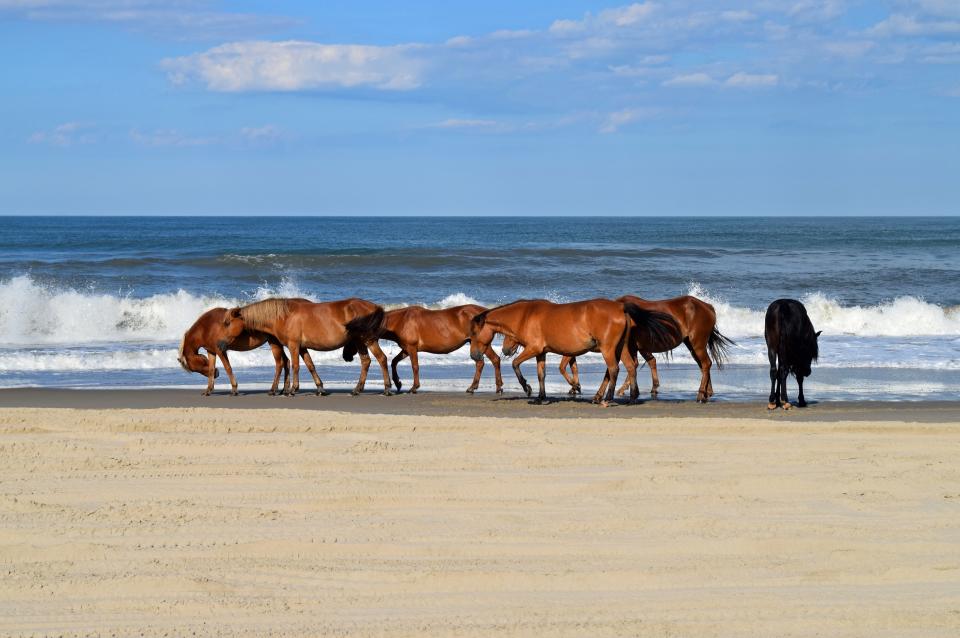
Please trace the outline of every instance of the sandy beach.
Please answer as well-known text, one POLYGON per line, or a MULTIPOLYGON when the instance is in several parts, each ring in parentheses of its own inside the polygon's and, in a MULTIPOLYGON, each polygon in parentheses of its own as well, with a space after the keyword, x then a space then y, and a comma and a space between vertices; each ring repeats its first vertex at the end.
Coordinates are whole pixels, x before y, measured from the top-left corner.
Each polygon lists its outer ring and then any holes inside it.
POLYGON ((455 415, 470 410, 469 398, 449 396, 272 399, 255 397, 188 398, 171 391, 158 393, 169 407, 138 404, 138 395, 126 394, 126 408, 102 409, 106 394, 85 392, 70 401, 47 390, 0 393, 0 635, 59 636, 319 635, 392 636, 955 636, 960 632, 960 430, 957 404, 816 405, 803 412, 767 414, 758 404, 651 404, 603 409, 568 401, 541 408, 504 400, 493 416, 455 415))

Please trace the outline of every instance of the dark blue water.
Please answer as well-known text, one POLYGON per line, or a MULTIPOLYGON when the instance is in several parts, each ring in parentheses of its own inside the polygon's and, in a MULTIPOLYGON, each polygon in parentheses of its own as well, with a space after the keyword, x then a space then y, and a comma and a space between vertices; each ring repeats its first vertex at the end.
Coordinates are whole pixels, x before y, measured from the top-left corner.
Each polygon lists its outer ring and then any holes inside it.
POLYGON ((243 297, 264 286, 276 288, 286 279, 321 299, 358 294, 386 303, 433 302, 459 291, 492 304, 520 297, 576 298, 618 295, 628 291, 655 298, 683 294, 694 281, 714 295, 756 309, 781 296, 799 297, 816 290, 844 305, 872 305, 901 296, 917 296, 944 306, 960 305, 960 218, 520 218, 181 218, 117 218, 4 218, 10 232, 0 234, 0 280, 27 273, 39 284, 142 297, 182 289, 195 294, 243 297))

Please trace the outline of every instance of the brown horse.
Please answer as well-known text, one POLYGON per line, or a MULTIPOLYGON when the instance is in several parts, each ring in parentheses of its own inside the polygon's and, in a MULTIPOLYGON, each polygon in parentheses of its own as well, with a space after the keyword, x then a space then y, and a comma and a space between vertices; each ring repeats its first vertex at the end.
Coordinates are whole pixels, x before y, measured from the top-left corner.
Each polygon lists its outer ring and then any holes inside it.
MULTIPOLYGON (((317 303, 299 299, 269 299, 229 310, 224 320, 225 329, 231 334, 251 329, 271 335, 289 350, 292 363, 293 386, 285 393, 293 397, 299 390, 299 359, 301 352, 309 349, 328 351, 343 347, 345 361, 352 361, 354 353, 359 353, 361 358, 361 375, 352 393, 356 395, 363 391, 370 363, 369 350, 378 360, 383 374, 385 395, 390 395, 390 384, 385 357, 377 342, 382 329, 384 314, 383 307, 356 297, 333 302, 317 303)), ((312 365, 307 365, 317 386, 317 395, 328 394, 324 389, 322 381, 312 365)))
POLYGON ((227 355, 227 350, 246 351, 256 349, 268 341, 275 361, 275 374, 270 394, 275 395, 277 391, 280 372, 284 371, 285 391, 288 381, 289 367, 287 357, 282 347, 275 339, 261 332, 246 329, 235 336, 229 336, 224 320, 228 310, 224 308, 215 308, 202 314, 185 333, 179 347, 178 360, 181 366, 188 372, 196 372, 208 378, 207 389, 201 394, 208 397, 214 389, 214 380, 218 375, 215 358, 220 357, 231 384, 231 395, 237 396, 237 382, 227 355), (208 354, 204 356, 199 353, 200 348, 205 348, 208 354))
MULTIPOLYGON (((683 296, 666 300, 650 301, 630 295, 619 297, 617 301, 633 304, 645 310, 669 315, 674 320, 677 330, 669 330, 659 342, 646 339, 642 333, 636 334, 628 341, 626 352, 639 368, 638 352, 650 368, 652 380, 651 396, 657 397, 660 382, 654 353, 669 352, 681 344, 685 345, 701 371, 701 381, 696 400, 705 403, 714 394, 711 373, 711 362, 716 363, 718 368, 722 369, 728 347, 735 344, 716 329, 716 312, 711 304, 691 296, 683 296)), ((564 357, 560 364, 560 372, 571 386, 570 394, 580 393, 579 375, 575 357, 564 357), (568 376, 566 369, 569 363, 573 375, 568 376)), ((620 397, 626 392, 630 379, 616 392, 620 397)), ((505 354, 511 354, 506 340, 503 349, 505 354)))
MULTIPOLYGON (((461 347, 470 339, 470 323, 474 317, 487 309, 481 306, 470 304, 439 310, 433 310, 417 306, 412 306, 388 311, 385 316, 384 329, 381 338, 396 342, 402 349, 392 361, 392 376, 398 393, 402 386, 397 369, 398 364, 406 357, 410 358, 414 379, 410 392, 415 394, 420 386, 418 353, 447 354, 461 347)), ((497 393, 502 394, 502 381, 499 357, 489 345, 484 352, 494 367, 497 393)), ((484 363, 481 357, 476 363, 476 369, 472 384, 465 392, 472 394, 478 387, 484 363)))
MULTIPOLYGON (((606 407, 612 399, 619 368, 621 352, 630 330, 635 329, 654 338, 665 330, 661 317, 632 305, 606 299, 595 299, 570 303, 558 304, 543 300, 521 300, 478 314, 470 324, 471 357, 476 361, 480 359, 496 334, 502 334, 523 346, 524 350, 512 363, 516 376, 528 397, 532 391, 518 367, 527 359, 536 357, 540 393, 534 403, 539 404, 545 400, 545 361, 547 352, 574 356, 591 351, 600 351, 607 366, 608 391, 604 399, 599 391, 594 401, 606 407)), ((624 362, 629 372, 634 363, 628 358, 624 362)), ((639 394, 634 381, 631 401, 639 394)))

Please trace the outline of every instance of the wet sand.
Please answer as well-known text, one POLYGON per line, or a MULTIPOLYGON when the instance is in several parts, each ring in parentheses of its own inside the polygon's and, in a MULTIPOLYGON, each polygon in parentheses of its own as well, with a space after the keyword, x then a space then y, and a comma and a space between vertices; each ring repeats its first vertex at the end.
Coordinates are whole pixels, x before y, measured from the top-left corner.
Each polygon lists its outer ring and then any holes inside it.
POLYGON ((0 635, 59 636, 778 636, 957 636, 960 632, 960 423, 957 404, 816 404, 805 410, 768 414, 763 404, 657 402, 604 409, 572 401, 532 407, 523 399, 443 395, 273 398, 262 395, 200 397, 194 391, 96 392, 0 391, 0 635))
POLYGON ((465 393, 423 392, 413 395, 406 393, 385 397, 372 390, 355 397, 344 391, 335 391, 328 396, 318 397, 311 390, 292 397, 271 397, 264 391, 242 391, 236 398, 223 389, 208 397, 202 397, 199 390, 158 389, 130 390, 27 389, 0 389, 0 409, 12 407, 30 407, 94 409, 218 408, 235 409, 287 409, 387 415, 460 416, 503 418, 616 418, 734 418, 787 419, 793 421, 875 420, 882 421, 960 422, 960 401, 872 402, 812 401, 806 409, 768 411, 766 401, 744 402, 714 401, 706 405, 690 400, 650 400, 641 394, 642 403, 629 405, 622 401, 605 409, 592 404, 588 398, 572 398, 562 395, 551 396, 546 405, 532 405, 529 398, 516 392, 497 396, 490 392, 479 392, 472 396, 465 393))

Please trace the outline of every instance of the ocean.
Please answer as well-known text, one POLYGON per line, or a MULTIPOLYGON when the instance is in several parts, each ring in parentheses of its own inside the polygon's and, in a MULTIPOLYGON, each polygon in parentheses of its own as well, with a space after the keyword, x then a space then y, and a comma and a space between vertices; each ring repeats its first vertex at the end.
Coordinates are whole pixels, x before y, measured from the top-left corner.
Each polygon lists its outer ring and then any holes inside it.
MULTIPOLYGON (((620 218, 590 217, 463 218, 457 217, 5 217, 0 235, 0 387, 187 387, 201 389, 205 380, 178 367, 176 350, 184 330, 205 310, 275 296, 303 296, 322 301, 357 295, 391 307, 415 303, 439 308, 471 302, 491 306, 523 297, 559 301, 634 294, 651 299, 693 294, 716 306, 720 331, 736 341, 727 367, 713 374, 717 400, 764 400, 769 388, 763 332, 764 308, 775 299, 789 296, 804 301, 820 336, 821 356, 806 387, 808 399, 911 400, 956 398, 960 382, 960 218, 620 218)), ((421 356, 423 390, 463 390, 474 370, 466 348, 446 356, 421 356)), ((661 365, 662 398, 693 400, 699 374, 683 347, 661 365)), ((266 389, 273 373, 269 350, 230 354, 242 390, 266 389)), ((326 384, 334 389, 352 387, 358 368, 335 352, 314 355, 326 384)), ((584 357, 584 393, 592 393, 601 376, 598 354, 584 357)), ((566 390, 551 358, 547 391, 566 390)), ((521 391, 507 364, 504 370, 506 392, 521 391)), ((480 391, 493 390, 492 372, 486 369, 480 391)), ((367 388, 375 391, 380 376, 374 367, 367 388)), ((313 387, 308 373, 301 369, 302 388, 313 387)), ((649 386, 647 371, 641 370, 641 390, 649 386)), ((400 367, 409 387, 409 361, 400 367)), ((397 347, 383 342, 389 357, 397 347)), ((229 389, 222 374, 217 389, 229 389)), ((536 379, 532 362, 525 374, 536 379)))

